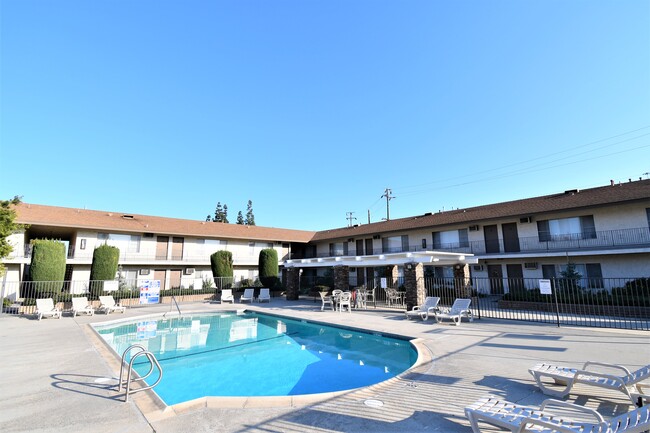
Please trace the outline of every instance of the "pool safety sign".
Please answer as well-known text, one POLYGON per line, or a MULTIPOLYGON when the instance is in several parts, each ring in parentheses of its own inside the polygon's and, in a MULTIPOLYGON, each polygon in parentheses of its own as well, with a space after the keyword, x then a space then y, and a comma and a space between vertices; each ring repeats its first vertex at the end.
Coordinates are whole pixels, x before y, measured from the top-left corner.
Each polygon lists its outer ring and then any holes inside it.
POLYGON ((137 323, 136 334, 136 339, 147 339, 156 337, 157 325, 157 321, 144 321, 137 323))
POLYGON ((539 282, 540 293, 543 294, 552 294, 552 290, 551 281, 550 279, 540 279, 539 282))
POLYGON ((161 284, 160 280, 144 280, 139 282, 140 294, 140 299, 139 303, 144 305, 151 304, 158 304, 160 301, 160 290, 161 284))

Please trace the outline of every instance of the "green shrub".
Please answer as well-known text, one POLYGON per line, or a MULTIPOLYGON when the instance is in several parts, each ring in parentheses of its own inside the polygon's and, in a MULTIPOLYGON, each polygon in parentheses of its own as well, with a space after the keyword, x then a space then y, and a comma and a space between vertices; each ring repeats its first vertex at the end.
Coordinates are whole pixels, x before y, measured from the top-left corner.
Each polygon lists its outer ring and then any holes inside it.
POLYGON ((258 263, 259 278, 264 287, 272 289, 276 288, 279 284, 278 271, 278 255, 276 249, 268 248, 260 251, 258 263))
POLYGON ((211 268, 214 278, 233 277, 234 274, 233 269, 233 265, 232 252, 223 250, 214 253, 210 256, 211 268))
POLYGON ((114 280, 117 272, 120 252, 118 248, 104 244, 98 247, 94 250, 90 276, 91 283, 90 292, 93 294, 100 294, 103 290, 103 281, 109 280, 110 281, 114 280))
POLYGON ((31 241, 32 247, 32 255, 30 271, 31 280, 35 282, 42 282, 45 284, 35 284, 35 290, 43 295, 45 291, 52 294, 60 293, 63 286, 63 281, 65 277, 66 260, 65 245, 60 241, 44 239, 37 239, 31 241))

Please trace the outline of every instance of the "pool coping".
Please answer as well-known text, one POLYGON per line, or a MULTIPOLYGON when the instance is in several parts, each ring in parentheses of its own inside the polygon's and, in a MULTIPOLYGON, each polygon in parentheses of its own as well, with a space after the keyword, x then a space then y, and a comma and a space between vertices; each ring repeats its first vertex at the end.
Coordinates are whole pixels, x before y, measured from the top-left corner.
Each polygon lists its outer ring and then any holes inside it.
MULTIPOLYGON (((151 389, 130 395, 128 400, 133 402, 145 418, 151 423, 204 408, 236 409, 253 408, 272 408, 303 407, 319 403, 345 395, 351 398, 367 399, 371 394, 379 392, 403 380, 405 376, 426 365, 433 361, 433 355, 425 343, 423 339, 404 335, 373 331, 359 327, 339 325, 321 321, 301 319, 285 315, 262 312, 264 314, 294 320, 302 321, 408 340, 414 347, 417 353, 417 357, 415 363, 405 371, 387 380, 368 386, 340 391, 290 396, 217 397, 213 396, 202 397, 173 405, 168 405, 151 389)), ((126 322, 133 322, 136 318, 130 317, 103 322, 99 325, 87 324, 82 328, 101 357, 115 374, 114 380, 119 381, 118 377, 121 366, 121 358, 114 350, 100 335, 96 328, 126 322)), ((166 315, 158 313, 139 316, 136 319, 156 318, 166 315)), ((183 315, 195 314, 199 315, 220 314, 201 311, 187 311, 183 315)), ((223 312, 240 312, 248 310, 257 313, 261 312, 251 309, 238 309, 234 310, 223 310, 223 312)), ((171 316, 177 317, 177 312, 171 316)))

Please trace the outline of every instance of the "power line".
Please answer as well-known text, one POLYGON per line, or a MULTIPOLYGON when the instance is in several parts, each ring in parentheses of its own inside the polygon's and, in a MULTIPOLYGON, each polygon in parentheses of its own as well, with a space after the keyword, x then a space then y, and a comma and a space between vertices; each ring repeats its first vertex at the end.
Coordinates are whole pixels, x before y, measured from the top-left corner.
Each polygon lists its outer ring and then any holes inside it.
POLYGON ((392 190, 388 188, 386 188, 383 195, 380 198, 380 199, 385 197, 386 199, 386 220, 389 221, 390 219, 390 212, 389 203, 391 199, 396 198, 393 196, 391 196, 392 190))
POLYGON ((348 221, 348 227, 350 227, 354 224, 352 224, 352 220, 357 220, 357 218, 352 215, 356 212, 346 212, 346 218, 348 221))

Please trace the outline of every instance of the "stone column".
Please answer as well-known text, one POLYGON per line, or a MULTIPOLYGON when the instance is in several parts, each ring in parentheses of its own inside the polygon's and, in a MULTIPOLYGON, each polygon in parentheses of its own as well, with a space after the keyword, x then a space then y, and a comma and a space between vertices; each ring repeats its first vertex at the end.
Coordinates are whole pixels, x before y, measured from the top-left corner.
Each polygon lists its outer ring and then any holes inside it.
POLYGON ((387 284, 389 288, 393 288, 397 289, 399 274, 397 265, 388 265, 386 274, 387 278, 387 284))
POLYGON ((344 265, 339 266, 333 266, 334 289, 338 289, 344 291, 349 291, 349 267, 344 265))
POLYGON ((297 268, 292 267, 290 268, 286 268, 286 300, 299 300, 300 269, 297 268))
POLYGON ((468 289, 470 285, 469 284, 470 278, 469 265, 465 264, 456 264, 454 267, 454 286, 456 295, 455 296, 459 298, 467 298, 471 297, 471 291, 468 289))
POLYGON ((426 291, 424 283, 424 265, 421 263, 406 263, 404 266, 404 283, 406 291, 405 296, 405 300, 407 311, 412 309, 414 306, 423 304, 426 297, 426 291))

